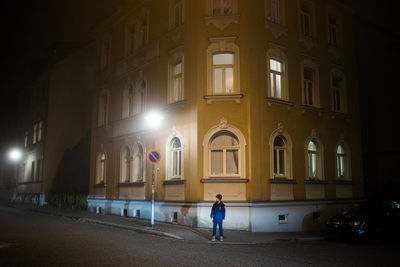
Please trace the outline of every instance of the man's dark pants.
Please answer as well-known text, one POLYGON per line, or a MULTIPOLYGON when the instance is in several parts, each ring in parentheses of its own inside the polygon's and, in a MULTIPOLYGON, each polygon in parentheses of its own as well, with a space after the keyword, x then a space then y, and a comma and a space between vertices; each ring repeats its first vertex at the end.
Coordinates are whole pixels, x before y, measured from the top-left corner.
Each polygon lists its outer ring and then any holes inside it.
POLYGON ((219 232, 221 237, 223 237, 223 232, 222 221, 220 222, 213 221, 213 235, 214 237, 216 235, 217 223, 219 227, 219 232))

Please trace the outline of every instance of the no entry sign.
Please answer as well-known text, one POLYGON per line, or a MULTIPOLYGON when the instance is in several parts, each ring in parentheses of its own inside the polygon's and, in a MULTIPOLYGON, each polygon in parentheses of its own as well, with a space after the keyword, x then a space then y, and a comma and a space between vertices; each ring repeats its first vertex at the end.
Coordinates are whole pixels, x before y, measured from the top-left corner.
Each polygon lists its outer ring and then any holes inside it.
POLYGON ((150 164, 154 164, 158 163, 161 159, 161 156, 160 152, 154 149, 150 150, 147 154, 147 160, 150 164))

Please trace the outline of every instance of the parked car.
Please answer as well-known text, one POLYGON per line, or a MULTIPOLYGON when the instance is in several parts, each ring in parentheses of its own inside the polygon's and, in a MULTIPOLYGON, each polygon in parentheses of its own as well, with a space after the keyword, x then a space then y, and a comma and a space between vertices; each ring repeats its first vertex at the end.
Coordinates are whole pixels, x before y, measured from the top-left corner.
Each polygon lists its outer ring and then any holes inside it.
POLYGON ((390 239, 394 240, 400 237, 400 202, 396 201, 387 201, 385 202, 373 203, 367 202, 356 205, 329 219, 326 224, 327 235, 329 239, 346 240, 371 240, 375 241, 390 240, 390 239))

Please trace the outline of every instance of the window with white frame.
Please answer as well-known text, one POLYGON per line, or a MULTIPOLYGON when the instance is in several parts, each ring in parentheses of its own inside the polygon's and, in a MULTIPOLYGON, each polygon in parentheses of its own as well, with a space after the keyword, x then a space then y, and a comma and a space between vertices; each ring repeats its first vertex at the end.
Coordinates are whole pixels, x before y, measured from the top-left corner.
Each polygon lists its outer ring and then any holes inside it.
POLYGON ((226 131, 220 131, 213 135, 210 141, 209 148, 209 158, 210 176, 222 177, 225 176, 230 177, 239 176, 239 152, 240 148, 239 143, 239 139, 232 132, 226 131))
POLYGON ((144 163, 145 165, 144 156, 144 149, 142 144, 138 142, 137 142, 134 147, 133 167, 133 180, 136 181, 143 181, 144 177, 144 163))
POLYGON ((97 177, 96 181, 99 185, 99 183, 104 183, 106 172, 106 155, 103 151, 101 154, 100 152, 98 156, 97 167, 97 177))
POLYGON ((303 36, 308 37, 313 37, 314 35, 314 6, 312 1, 300 0, 299 17, 300 15, 299 21, 300 19, 300 31, 303 36))
POLYGON ((120 182, 124 183, 126 182, 130 182, 131 180, 131 160, 132 162, 131 153, 129 146, 124 146, 121 151, 121 155, 120 162, 121 163, 120 172, 121 176, 120 177, 120 182))
POLYGON ((25 132, 24 141, 24 147, 27 148, 28 146, 28 137, 29 133, 27 132, 25 132))
POLYGON ((108 110, 108 93, 107 91, 103 91, 100 95, 99 99, 98 116, 98 126, 103 126, 107 124, 108 110))
POLYGON ((303 95, 302 100, 303 105, 319 107, 320 106, 319 93, 319 72, 317 64, 312 60, 306 59, 301 62, 302 87, 302 91, 303 95))
POLYGON ((341 144, 340 143, 337 147, 336 152, 336 175, 337 179, 344 179, 348 177, 346 177, 347 165, 347 156, 343 145, 341 144))
POLYGON ((286 177, 286 161, 287 155, 286 157, 287 152, 287 148, 286 144, 285 139, 283 136, 279 135, 275 137, 273 145, 273 155, 274 177, 286 177))
POLYGON ((145 45, 148 41, 148 17, 146 13, 145 15, 141 16, 143 17, 139 20, 138 31, 138 47, 140 48, 145 46, 145 45))
POLYGON ((232 14, 233 8, 233 0, 213 0, 212 9, 213 7, 213 15, 228 15, 232 14))
POLYGON ((170 8, 169 17, 169 28, 172 29, 182 26, 184 22, 184 1, 182 0, 170 0, 169 3, 169 10, 170 8))
POLYGON ((43 121, 40 121, 38 124, 38 135, 37 139, 39 143, 40 142, 42 141, 43 131, 43 121))
POLYGON ((171 179, 178 179, 182 178, 182 164, 183 160, 182 153, 182 145, 180 139, 176 137, 174 137, 171 141, 170 143, 169 150, 170 155, 169 156, 170 160, 169 173, 168 177, 171 179))
POLYGON ((342 20, 341 11, 337 8, 332 6, 328 6, 327 22, 328 38, 328 43, 330 46, 337 47, 341 47, 342 45, 342 20))
POLYGON ((38 125, 36 122, 33 127, 33 137, 32 144, 36 144, 37 142, 37 135, 38 125))
POLYGON ((346 111, 346 95, 345 80, 344 75, 341 71, 335 70, 334 69, 331 73, 331 78, 332 98, 333 112, 338 112, 345 113, 346 111))
POLYGON ((311 179, 315 179, 319 176, 316 175, 318 174, 317 170, 318 166, 317 168, 318 163, 317 162, 318 153, 317 148, 317 144, 316 142, 311 140, 308 144, 307 148, 307 152, 308 172, 308 178, 311 179))
POLYGON ((265 0, 265 4, 266 16, 267 21, 275 23, 284 25, 284 0, 265 0))
POLYGON ((145 108, 145 101, 146 89, 147 85, 146 80, 142 79, 136 83, 136 85, 133 94, 133 105, 132 109, 133 111, 133 115, 135 115, 144 112, 145 108))
POLYGON ((127 55, 131 54, 134 52, 135 48, 135 43, 137 30, 136 29, 136 25, 134 21, 129 21, 126 26, 126 51, 127 55))
POLYGON ((235 69, 234 54, 232 53, 214 53, 213 56, 213 66, 212 64, 213 72, 213 94, 232 94, 234 91, 234 67, 235 69))
POLYGON ((179 52, 175 52, 169 59, 169 68, 168 72, 169 77, 168 88, 168 103, 174 103, 180 101, 184 99, 184 61, 183 52, 180 47, 179 52))
POLYGON ((134 104, 135 94, 134 94, 135 92, 133 86, 130 86, 128 90, 128 112, 129 116, 132 116, 134 113, 134 104))
POLYGON ((292 179, 292 142, 290 137, 286 130, 283 127, 282 123, 279 123, 278 129, 272 132, 269 140, 270 150, 270 176, 273 180, 275 178, 280 179, 278 178, 292 179))
POLYGON ((239 55, 239 49, 235 43, 236 37, 216 37, 214 38, 209 38, 211 43, 207 50, 207 89, 208 95, 231 95, 238 94, 240 90, 239 55))
POLYGON ((101 69, 104 69, 109 66, 111 57, 111 38, 110 36, 106 36, 105 38, 104 36, 101 46, 101 69))
POLYGON ((288 101, 289 97, 287 77, 287 60, 286 56, 281 49, 277 48, 270 48, 267 53, 267 61, 268 83, 268 96, 272 98, 282 99, 288 101))

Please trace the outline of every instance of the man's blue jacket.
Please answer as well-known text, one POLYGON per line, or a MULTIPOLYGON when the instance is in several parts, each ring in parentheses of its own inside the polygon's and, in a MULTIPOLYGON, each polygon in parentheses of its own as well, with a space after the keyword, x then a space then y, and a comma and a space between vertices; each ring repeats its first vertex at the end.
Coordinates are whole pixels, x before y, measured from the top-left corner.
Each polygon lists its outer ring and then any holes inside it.
POLYGON ((212 208, 211 211, 210 217, 212 218, 214 222, 222 222, 225 218, 225 206, 223 202, 221 201, 220 203, 216 202, 214 203, 212 208))

